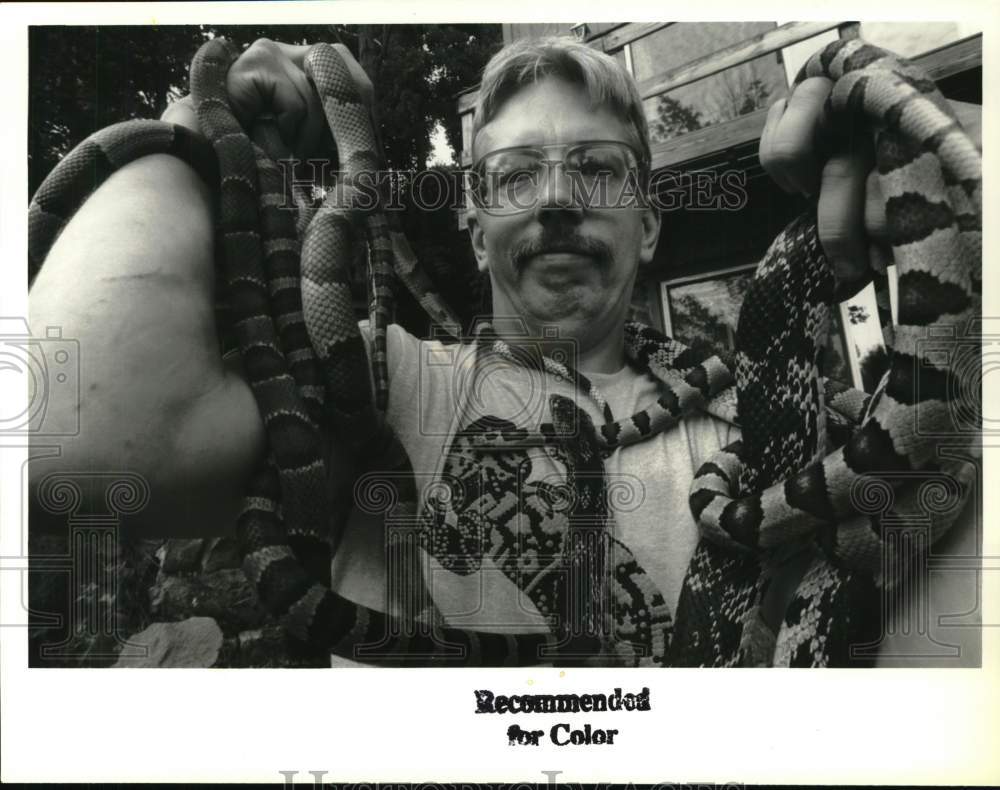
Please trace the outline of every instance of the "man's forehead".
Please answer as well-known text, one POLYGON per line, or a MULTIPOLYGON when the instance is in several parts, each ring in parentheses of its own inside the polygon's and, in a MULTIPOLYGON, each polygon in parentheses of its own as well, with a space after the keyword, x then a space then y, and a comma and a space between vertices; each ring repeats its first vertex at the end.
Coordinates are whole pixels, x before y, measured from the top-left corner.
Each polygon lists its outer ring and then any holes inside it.
POLYGON ((629 128, 608 105, 594 103, 584 86, 553 77, 548 77, 519 89, 506 98, 491 121, 481 128, 473 144, 478 154, 509 146, 563 143, 594 139, 619 139, 625 142, 630 142, 629 128))

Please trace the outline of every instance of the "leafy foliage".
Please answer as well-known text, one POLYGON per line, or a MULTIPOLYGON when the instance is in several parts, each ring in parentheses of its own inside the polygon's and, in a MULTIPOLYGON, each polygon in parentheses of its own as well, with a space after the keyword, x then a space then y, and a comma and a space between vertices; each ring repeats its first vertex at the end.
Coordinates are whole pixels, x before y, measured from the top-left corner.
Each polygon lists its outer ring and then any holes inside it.
MULTIPOLYGON (((223 36, 244 47, 261 37, 296 44, 322 41, 343 43, 353 52, 375 85, 375 113, 390 169, 422 170, 432 149, 430 134, 441 123, 455 149, 461 147, 461 129, 456 104, 457 93, 478 82, 483 65, 502 44, 499 25, 302 25, 51 27, 29 27, 29 196, 63 155, 97 129, 130 118, 158 118, 169 102, 186 93, 190 61, 198 47, 211 36, 223 36)), ((463 294, 461 286, 474 281, 475 268, 465 233, 459 232, 451 203, 405 222, 409 238, 419 257, 433 256, 453 291, 463 294)))
POLYGON ((31 164, 29 187, 31 194, 60 157, 92 132, 112 123, 131 118, 159 117, 170 100, 186 92, 188 68, 195 50, 209 37, 222 35, 244 46, 261 37, 292 43, 324 41, 342 42, 352 50, 376 86, 376 111, 390 167, 407 169, 423 167, 431 148, 429 133, 441 122, 454 145, 462 138, 454 99, 459 91, 476 83, 485 61, 501 46, 499 25, 374 25, 193 26, 31 27, 29 33, 29 157, 31 164))
POLYGON ((773 85, 768 76, 754 61, 723 71, 688 88, 699 88, 687 92, 686 96, 697 96, 695 103, 699 109, 685 103, 679 97, 663 94, 658 97, 655 120, 651 123, 651 132, 654 140, 663 141, 745 115, 768 106, 773 99, 773 85))
POLYGON ((455 109, 455 97, 462 90, 477 83, 481 70, 489 58, 501 45, 498 25, 363 25, 345 32, 344 43, 351 47, 376 87, 378 103, 377 113, 382 129, 383 143, 390 166, 402 169, 421 169, 430 153, 429 136, 437 123, 442 123, 453 147, 461 147, 460 120, 455 109))
POLYGON ((656 120, 652 124, 651 132, 654 140, 661 141, 667 140, 685 133, 703 128, 704 124, 700 112, 672 97, 662 94, 658 99, 656 120))
POLYGON ((737 111, 737 115, 744 115, 767 106, 767 101, 771 92, 768 86, 765 85, 761 79, 753 79, 749 84, 743 98, 742 102, 737 111))

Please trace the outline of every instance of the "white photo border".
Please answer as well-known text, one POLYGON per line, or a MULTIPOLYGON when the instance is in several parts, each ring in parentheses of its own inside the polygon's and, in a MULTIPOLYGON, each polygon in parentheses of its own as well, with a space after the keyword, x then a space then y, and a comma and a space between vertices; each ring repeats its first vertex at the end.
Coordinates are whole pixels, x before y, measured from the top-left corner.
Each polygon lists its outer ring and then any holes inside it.
MULTIPOLYGON (((106 782, 141 781, 214 782, 233 781, 280 782, 286 770, 311 783, 310 771, 322 771, 325 782, 546 782, 554 771, 559 781, 680 782, 983 784, 1000 782, 1000 677, 1000 529, 996 529, 1000 500, 986 486, 984 555, 992 572, 983 573, 983 669, 974 670, 828 670, 823 672, 571 669, 397 670, 135 670, 130 672, 28 669, 21 556, 23 446, 0 447, 0 547, 0 685, 2 725, 0 760, 3 781, 106 782), (651 689, 651 712, 593 714, 589 721, 622 731, 613 747, 508 747, 505 732, 513 717, 476 716, 473 691, 571 693, 644 688, 651 689)), ((744 18, 748 9, 733 2, 704 2, 688 6, 540 3, 353 2, 330 3, 6 4, 0 8, 0 52, 5 122, 0 127, 0 170, 4 175, 0 211, 3 269, 0 316, 26 316, 26 208, 27 28, 29 24, 148 24, 282 22, 544 21, 581 18, 653 20, 663 15, 702 20, 744 18)), ((898 20, 981 19, 984 31, 984 141, 998 141, 997 9, 983 2, 903 0, 873 4, 848 1, 835 4, 756 4, 753 16, 898 20)), ((984 316, 1000 316, 997 240, 988 222, 984 239, 984 316)), ((1000 443, 984 441, 984 480, 993 480, 1000 443)), ((996 182, 986 179, 984 215, 998 217, 996 182)), ((984 378, 984 404, 1000 400, 997 376, 984 378)), ((985 144, 986 172, 996 173, 996 148, 985 144)), ((5 390, 1 396, 18 404, 25 393, 5 390)))

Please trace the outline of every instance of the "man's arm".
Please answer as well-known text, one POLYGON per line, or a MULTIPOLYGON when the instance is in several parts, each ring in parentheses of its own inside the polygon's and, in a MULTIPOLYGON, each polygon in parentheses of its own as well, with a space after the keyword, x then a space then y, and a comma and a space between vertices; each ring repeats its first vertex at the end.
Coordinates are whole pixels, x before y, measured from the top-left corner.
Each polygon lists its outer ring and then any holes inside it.
MULTIPOLYGON (((133 163, 113 175, 77 213, 51 251, 30 293, 29 304, 31 327, 61 326, 63 337, 79 340, 80 372, 79 435, 44 443, 59 445, 60 456, 33 461, 29 472, 32 528, 64 528, 64 517, 51 517, 37 503, 38 484, 50 473, 127 472, 142 474, 152 490, 148 507, 124 525, 133 532, 164 537, 231 533, 249 474, 263 456, 264 431, 252 393, 237 366, 225 366, 219 354, 214 318, 214 232, 210 190, 189 166, 169 156, 152 156, 133 163)), ((317 97, 301 67, 306 48, 259 39, 231 67, 226 85, 234 112, 247 128, 264 113, 275 117, 287 148, 303 159, 314 153, 325 121, 317 97)), ((197 119, 187 100, 170 106, 163 119, 198 130, 197 119)), ((365 100, 371 103, 373 86, 346 48, 338 46, 365 100)), ((51 402, 53 410, 78 408, 76 403, 51 402)), ((101 511, 104 500, 82 505, 101 511)))
MULTIPOLYGON (((53 247, 29 295, 31 327, 60 326, 64 336, 80 341, 79 435, 59 440, 60 457, 33 461, 30 471, 32 527, 58 526, 65 518, 50 520, 36 502, 36 485, 50 472, 129 472, 141 474, 151 487, 149 506, 126 525, 147 534, 165 536, 222 534, 232 529, 245 482, 263 447, 263 429, 250 389, 237 373, 226 370, 218 350, 213 309, 214 272, 213 217, 209 190, 192 168, 166 155, 146 157, 116 172, 82 207, 53 247)), ((76 403, 52 403, 54 408, 76 408, 76 403)))

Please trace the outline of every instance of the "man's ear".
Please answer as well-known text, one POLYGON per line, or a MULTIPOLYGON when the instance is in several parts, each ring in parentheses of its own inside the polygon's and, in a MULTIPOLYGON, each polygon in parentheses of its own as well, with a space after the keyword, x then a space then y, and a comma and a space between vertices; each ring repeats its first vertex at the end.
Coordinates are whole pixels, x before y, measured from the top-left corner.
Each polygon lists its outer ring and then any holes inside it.
POLYGON ((639 256, 640 264, 649 265, 653 260, 661 227, 660 214, 656 208, 649 206, 642 210, 642 234, 639 256))
POLYGON ((466 215, 467 225, 470 235, 471 244, 476 258, 479 271, 485 273, 488 269, 484 235, 482 226, 478 219, 476 208, 470 206, 466 215))

